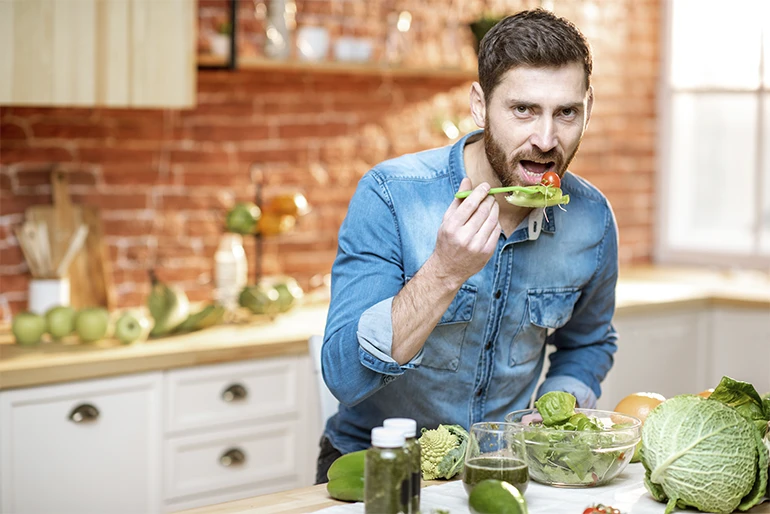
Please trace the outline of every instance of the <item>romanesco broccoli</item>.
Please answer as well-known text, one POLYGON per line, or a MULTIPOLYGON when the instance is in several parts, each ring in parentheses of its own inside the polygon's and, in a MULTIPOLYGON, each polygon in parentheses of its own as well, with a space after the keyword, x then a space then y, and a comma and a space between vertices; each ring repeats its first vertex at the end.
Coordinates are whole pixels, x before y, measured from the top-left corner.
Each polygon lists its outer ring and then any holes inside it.
POLYGON ((429 480, 440 478, 450 479, 463 470, 465 451, 469 436, 467 431, 459 425, 440 425, 435 429, 422 428, 422 434, 419 440, 421 455, 422 479, 429 480))

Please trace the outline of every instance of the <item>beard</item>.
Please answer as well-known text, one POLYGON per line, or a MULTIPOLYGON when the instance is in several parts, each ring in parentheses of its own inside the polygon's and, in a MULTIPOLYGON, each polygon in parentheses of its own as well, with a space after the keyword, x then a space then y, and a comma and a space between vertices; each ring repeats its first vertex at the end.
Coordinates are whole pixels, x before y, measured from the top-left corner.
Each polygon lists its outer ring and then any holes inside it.
POLYGON ((525 183, 516 171, 521 161, 553 162, 553 166, 548 170, 557 173, 561 179, 578 151, 582 138, 582 134, 574 150, 565 158, 563 153, 555 149, 543 152, 536 148, 528 151, 520 151, 509 157, 490 129, 489 120, 487 115, 485 128, 483 133, 485 152, 490 165, 503 187, 514 186, 525 186, 530 184, 525 183))

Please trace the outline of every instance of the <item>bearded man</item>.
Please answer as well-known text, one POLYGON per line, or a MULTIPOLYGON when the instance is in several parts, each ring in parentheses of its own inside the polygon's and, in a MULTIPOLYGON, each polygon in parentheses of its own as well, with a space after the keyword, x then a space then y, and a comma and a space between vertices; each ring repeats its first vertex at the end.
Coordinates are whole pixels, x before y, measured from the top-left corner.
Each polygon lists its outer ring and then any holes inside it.
POLYGON ((371 430, 389 417, 414 418, 420 427, 434 428, 439 424, 459 424, 466 428, 478 421, 502 421, 508 412, 529 407, 532 399, 555 390, 573 393, 579 407, 593 408, 601 393, 600 384, 613 364, 617 335, 612 325, 618 267, 618 238, 616 221, 607 199, 591 184, 568 171, 589 122, 593 103, 591 50, 585 38, 571 22, 542 9, 510 15, 490 30, 479 46, 479 81, 471 84, 470 114, 481 129, 446 147, 403 156, 379 164, 362 176, 339 233, 338 252, 332 271, 331 301, 322 348, 322 371, 328 387, 340 402, 339 411, 327 421, 318 461, 317 482, 325 482, 327 469, 339 455, 369 447, 371 430), (533 208, 510 204, 502 194, 489 194, 491 187, 536 185, 555 172, 563 192, 571 197, 568 205, 533 208), (545 379, 538 386, 548 343, 554 347, 545 379), (455 192, 473 190, 465 199, 457 199, 455 192))

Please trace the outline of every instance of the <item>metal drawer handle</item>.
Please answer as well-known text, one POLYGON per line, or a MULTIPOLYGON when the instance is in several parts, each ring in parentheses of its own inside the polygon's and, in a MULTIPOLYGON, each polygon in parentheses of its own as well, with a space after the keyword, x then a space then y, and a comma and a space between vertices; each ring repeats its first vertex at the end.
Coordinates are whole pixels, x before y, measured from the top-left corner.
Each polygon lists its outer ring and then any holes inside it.
POLYGON ((244 452, 237 448, 233 448, 228 450, 220 457, 219 461, 222 466, 227 467, 235 467, 243 465, 245 463, 246 459, 244 452))
POLYGON ((248 395, 248 390, 242 385, 237 383, 229 386, 222 394, 222 398, 224 401, 229 403, 232 402, 242 401, 246 399, 248 395))
POLYGON ((100 414, 99 410, 94 406, 90 404, 81 404, 72 410, 68 417, 73 422, 78 424, 83 423, 88 423, 96 421, 100 414))

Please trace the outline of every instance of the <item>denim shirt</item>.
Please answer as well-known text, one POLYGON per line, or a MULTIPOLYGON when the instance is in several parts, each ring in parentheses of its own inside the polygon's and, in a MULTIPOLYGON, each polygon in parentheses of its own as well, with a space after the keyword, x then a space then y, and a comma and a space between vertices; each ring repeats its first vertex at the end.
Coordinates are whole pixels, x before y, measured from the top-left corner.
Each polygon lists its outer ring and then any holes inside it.
POLYGON ((494 254, 481 271, 466 280, 415 358, 401 366, 391 356, 392 333, 391 310, 392 300, 432 254, 441 220, 466 174, 462 149, 474 132, 450 146, 402 156, 377 165, 361 178, 339 232, 338 251, 332 270, 331 302, 322 347, 322 374, 330 390, 340 400, 339 412, 328 420, 324 434, 342 454, 370 446, 370 430, 389 417, 415 418, 419 427, 435 428, 439 424, 458 424, 467 428, 477 421, 500 421, 510 411, 528 408, 543 367, 546 343, 555 345, 546 378, 537 391, 537 397, 556 389, 574 394, 580 407, 592 408, 601 392, 600 385, 613 363, 617 335, 612 325, 618 267, 616 222, 608 201, 593 185, 567 171, 560 186, 571 198, 564 211, 558 208, 534 209, 510 235, 501 234, 494 254))

